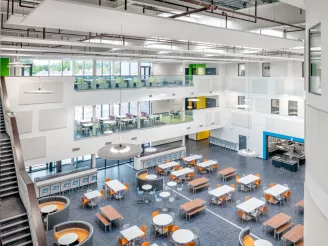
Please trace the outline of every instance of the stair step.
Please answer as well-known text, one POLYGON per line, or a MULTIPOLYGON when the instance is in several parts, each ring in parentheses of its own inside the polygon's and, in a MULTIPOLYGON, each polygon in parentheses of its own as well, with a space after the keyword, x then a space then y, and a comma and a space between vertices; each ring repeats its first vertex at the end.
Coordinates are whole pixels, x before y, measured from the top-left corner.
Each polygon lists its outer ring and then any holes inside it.
MULTIPOLYGON (((16 175, 16 172, 14 171, 1 171, 0 173, 0 177, 8 176, 9 175, 16 175)), ((3 180, 2 178, 0 179, 3 180)))
POLYGON ((28 240, 28 241, 17 244, 13 245, 16 246, 27 246, 28 245, 33 246, 32 240, 28 240))
POLYGON ((3 182, 11 180, 16 180, 16 176, 11 176, 7 177, 2 177, 1 176, 0 181, 3 182))
POLYGON ((11 222, 12 221, 20 219, 20 220, 28 218, 27 217, 27 213, 23 213, 15 216, 13 216, 9 218, 4 219, 0 221, 1 227, 2 229, 2 226, 6 224, 11 222))
POLYGON ((13 166, 3 167, 1 165, 0 170, 1 174, 2 173, 16 169, 15 168, 15 166, 11 165, 13 166))
POLYGON ((12 190, 18 189, 18 185, 16 185, 12 186, 3 188, 0 188, 0 193, 6 192, 12 190))
POLYGON ((13 227, 16 227, 21 225, 25 223, 28 223, 28 219, 26 219, 28 218, 17 221, 14 222, 3 226, 1 226, 1 232, 5 231, 13 227))
POLYGON ((0 195, 0 198, 2 198, 14 195, 19 193, 18 188, 16 191, 8 192, 0 195))
POLYGON ((13 157, 6 157, 8 158, 0 159, 0 161, 1 163, 9 161, 12 161, 13 159, 13 157))
POLYGON ((29 237, 32 235, 29 233, 26 233, 22 234, 18 236, 7 239, 4 239, 2 243, 3 243, 3 246, 9 245, 7 246, 11 245, 17 241, 21 240, 27 237, 29 237))
POLYGON ((0 169, 3 168, 11 166, 14 166, 14 162, 7 162, 5 163, 0 163, 0 169))
POLYGON ((1 161, 2 159, 11 158, 13 156, 12 153, 2 153, 1 151, 0 156, 1 161))
POLYGON ((4 187, 10 185, 17 184, 17 181, 15 180, 13 181, 1 182, 0 185, 0 187, 4 187))
POLYGON ((13 230, 11 230, 7 232, 3 232, 1 236, 3 237, 1 238, 5 238, 10 236, 11 235, 18 233, 22 232, 21 231, 29 229, 29 226, 25 226, 23 227, 19 227, 13 230))

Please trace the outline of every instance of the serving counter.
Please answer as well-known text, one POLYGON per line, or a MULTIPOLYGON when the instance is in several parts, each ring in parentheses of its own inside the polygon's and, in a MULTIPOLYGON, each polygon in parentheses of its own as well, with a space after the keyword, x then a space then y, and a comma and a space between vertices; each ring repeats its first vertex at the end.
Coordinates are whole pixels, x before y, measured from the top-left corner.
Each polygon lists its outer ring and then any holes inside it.
POLYGON ((299 162, 298 161, 290 160, 284 160, 280 157, 276 156, 272 158, 272 165, 279 168, 283 168, 290 171, 296 172, 298 170, 298 166, 299 162))

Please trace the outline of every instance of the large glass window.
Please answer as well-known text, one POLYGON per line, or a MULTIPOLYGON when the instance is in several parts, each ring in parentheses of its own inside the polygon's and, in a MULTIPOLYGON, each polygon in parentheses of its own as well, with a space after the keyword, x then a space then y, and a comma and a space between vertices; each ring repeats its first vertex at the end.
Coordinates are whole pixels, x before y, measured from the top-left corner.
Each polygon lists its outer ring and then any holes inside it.
POLYGON ((84 62, 84 75, 93 75, 93 62, 92 60, 88 60, 84 62))
POLYGON ((274 114, 279 114, 279 99, 271 99, 271 113, 274 114))
POLYGON ((106 104, 102 105, 102 117, 107 118, 109 118, 110 112, 110 108, 109 104, 106 104))
POLYGON ((84 118, 85 120, 89 120, 91 121, 93 114, 92 105, 90 105, 82 107, 84 108, 84 118))
POLYGON ((141 108, 141 112, 146 112, 147 114, 151 114, 151 110, 150 109, 151 105, 149 101, 142 101, 140 106, 141 108))
POLYGON ((309 29, 309 60, 310 58, 309 65, 310 63, 309 70, 309 92, 321 95, 322 91, 321 90, 321 24, 319 24, 309 29))
POLYGON ((138 75, 138 62, 131 62, 130 65, 130 75, 138 75))
POLYGON ((130 113, 134 115, 137 115, 137 107, 138 103, 136 102, 131 102, 130 105, 130 113))
POLYGON ((103 75, 111 75, 111 68, 110 64, 112 64, 108 61, 103 61, 103 75))
POLYGON ((96 105, 96 118, 98 119, 102 117, 102 105, 96 105))
POLYGON ((121 110, 120 115, 126 115, 126 113, 129 113, 129 103, 121 103, 121 110))
POLYGON ((52 76, 62 76, 62 60, 51 60, 49 61, 50 67, 50 71, 49 75, 52 76))
POLYGON ((113 62, 113 75, 120 75, 120 62, 113 62))
POLYGON ((62 67, 63 75, 66 76, 71 76, 72 74, 72 62, 73 64, 72 60, 63 60, 62 63, 62 67))
POLYGON ((33 64, 32 73, 33 76, 49 76, 49 60, 33 60, 33 64))
POLYGON ((246 105, 245 100, 245 96, 238 96, 238 109, 241 109, 245 110, 245 103, 246 105))
POLYGON ((83 108, 82 106, 78 106, 76 107, 75 108, 75 120, 80 121, 83 119, 83 108))
POLYGON ((129 67, 130 63, 128 62, 121 62, 121 75, 129 75, 130 73, 130 68, 129 70, 130 65, 129 67))
POLYGON ((288 115, 291 116, 298 116, 298 102, 296 101, 288 101, 288 115))
POLYGON ((115 103, 114 106, 114 112, 112 112, 110 113, 116 116, 119 116, 120 114, 119 110, 120 112, 120 107, 119 103, 115 103))
POLYGON ((102 65, 103 67, 103 62, 101 61, 96 61, 96 75, 100 76, 101 75, 103 74, 103 70, 102 65))
POLYGON ((75 75, 79 75, 81 76, 83 75, 84 65, 84 61, 76 60, 74 65, 75 67, 74 66, 75 70, 74 68, 75 75))

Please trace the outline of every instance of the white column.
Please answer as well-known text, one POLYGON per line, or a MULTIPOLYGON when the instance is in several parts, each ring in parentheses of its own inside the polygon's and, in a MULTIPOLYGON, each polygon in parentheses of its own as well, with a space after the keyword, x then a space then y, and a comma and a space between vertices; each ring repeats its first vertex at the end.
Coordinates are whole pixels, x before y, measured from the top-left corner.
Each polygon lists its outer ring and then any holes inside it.
POLYGON ((93 130, 93 135, 96 135, 96 128, 95 126, 97 122, 96 115, 96 105, 93 105, 92 112, 92 121, 93 125, 92 132, 93 130))
POLYGON ((137 128, 140 128, 140 121, 141 107, 141 103, 139 100, 137 103, 137 128))
POLYGON ((182 145, 184 148, 185 144, 185 135, 183 135, 182 138, 182 145))
POLYGON ((186 112, 185 107, 185 100, 186 99, 182 98, 182 104, 181 102, 182 106, 182 109, 181 107, 182 113, 182 121, 185 121, 185 116, 186 112))
POLYGON ((113 117, 114 113, 114 103, 111 103, 110 106, 110 115, 112 115, 113 117))
POLYGON ((92 168, 96 168, 96 154, 91 154, 91 164, 92 168))
POLYGON ((142 87, 141 84, 141 69, 140 71, 141 64, 139 60, 138 63, 138 77, 139 85, 138 83, 137 87, 142 87))
POLYGON ((186 65, 184 61, 182 66, 183 70, 182 68, 183 81, 183 85, 185 85, 186 80, 185 71, 185 65, 186 65))
POLYGON ((92 75, 95 76, 96 76, 96 72, 97 74, 96 69, 96 59, 92 59, 93 66, 93 70, 92 75))

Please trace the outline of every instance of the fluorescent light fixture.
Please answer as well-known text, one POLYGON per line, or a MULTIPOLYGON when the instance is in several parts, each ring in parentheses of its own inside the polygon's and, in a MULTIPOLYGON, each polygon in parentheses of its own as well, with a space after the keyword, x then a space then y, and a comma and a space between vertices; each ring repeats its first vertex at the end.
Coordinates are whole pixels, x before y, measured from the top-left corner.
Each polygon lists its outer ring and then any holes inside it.
POLYGON ((187 106, 187 109, 192 109, 194 107, 190 106, 187 106))
POLYGON ((189 98, 188 101, 191 102, 197 102, 201 100, 197 98, 196 98, 189 98))
POLYGON ((166 94, 162 93, 161 92, 160 96, 166 96, 166 94))
POLYGON ((151 153, 149 152, 155 152, 158 150, 154 147, 149 147, 145 149, 145 152, 151 153))

